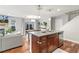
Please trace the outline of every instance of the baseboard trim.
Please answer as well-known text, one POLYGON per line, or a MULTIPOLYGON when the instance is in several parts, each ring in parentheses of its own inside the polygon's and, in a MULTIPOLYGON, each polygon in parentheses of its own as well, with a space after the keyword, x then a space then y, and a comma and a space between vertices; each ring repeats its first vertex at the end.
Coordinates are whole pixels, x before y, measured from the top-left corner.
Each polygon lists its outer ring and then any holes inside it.
POLYGON ((22 47, 22 45, 19 46, 8 49, 1 51, 0 52, 1 53, 3 53, 10 50, 17 48, 22 47))
POLYGON ((73 42, 79 44, 79 42, 77 41, 72 40, 68 39, 63 39, 65 40, 73 42))

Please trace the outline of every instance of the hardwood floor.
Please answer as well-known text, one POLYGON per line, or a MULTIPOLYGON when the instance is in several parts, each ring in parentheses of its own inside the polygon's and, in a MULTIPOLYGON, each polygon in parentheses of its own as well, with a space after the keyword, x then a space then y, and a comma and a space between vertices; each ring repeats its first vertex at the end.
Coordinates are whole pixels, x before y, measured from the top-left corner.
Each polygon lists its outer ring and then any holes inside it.
MULTIPOLYGON (((65 40, 63 46, 62 46, 59 48, 67 52, 72 53, 79 53, 79 44, 69 41, 65 40)), ((2 52, 0 53, 29 53, 29 45, 27 41, 25 39, 23 42, 23 46, 15 48, 2 52)))
POLYGON ((79 53, 79 44, 77 43, 76 43, 69 41, 65 40, 63 46, 59 47, 65 51, 69 52, 70 53, 79 53))

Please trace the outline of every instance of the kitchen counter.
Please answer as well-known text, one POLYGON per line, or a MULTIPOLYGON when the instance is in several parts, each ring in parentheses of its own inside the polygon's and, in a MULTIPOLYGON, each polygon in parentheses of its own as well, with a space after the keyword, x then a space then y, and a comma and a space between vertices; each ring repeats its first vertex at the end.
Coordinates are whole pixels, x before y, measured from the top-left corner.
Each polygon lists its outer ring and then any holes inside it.
POLYGON ((31 51, 32 53, 49 53, 52 52, 61 46, 62 46, 63 42, 62 40, 63 40, 63 31, 46 31, 46 32, 42 32, 42 31, 33 31, 33 32, 29 32, 31 34, 31 40, 30 40, 30 44, 31 46, 30 46, 30 49, 31 49, 30 51, 31 51), (62 40, 61 40, 62 39, 62 40))
POLYGON ((32 31, 34 32, 29 32, 29 33, 39 37, 42 36, 49 35, 57 33, 62 33, 64 31, 45 31, 47 32, 39 31, 32 31))

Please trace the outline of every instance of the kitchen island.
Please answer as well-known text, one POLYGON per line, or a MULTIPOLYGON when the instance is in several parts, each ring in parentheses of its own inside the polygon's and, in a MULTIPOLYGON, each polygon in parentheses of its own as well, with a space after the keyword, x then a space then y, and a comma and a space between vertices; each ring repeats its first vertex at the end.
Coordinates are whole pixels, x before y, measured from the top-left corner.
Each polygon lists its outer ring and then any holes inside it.
POLYGON ((31 36, 31 43, 30 41, 31 45, 31 49, 32 53, 48 53, 52 52, 58 48, 63 44, 63 31, 49 31, 51 32, 48 31, 44 32, 40 31, 36 31, 34 32, 30 32, 31 36))

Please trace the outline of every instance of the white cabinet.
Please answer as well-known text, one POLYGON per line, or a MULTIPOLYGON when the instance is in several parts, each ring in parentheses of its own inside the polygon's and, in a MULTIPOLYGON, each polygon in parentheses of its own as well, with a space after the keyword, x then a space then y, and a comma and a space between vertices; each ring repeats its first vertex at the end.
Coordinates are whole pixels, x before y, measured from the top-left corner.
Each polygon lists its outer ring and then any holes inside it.
POLYGON ((22 45, 22 39, 23 41, 22 36, 23 35, 14 35, 10 36, 5 37, 7 36, 5 36, 0 38, 0 51, 2 51, 13 48, 17 47, 22 45))

